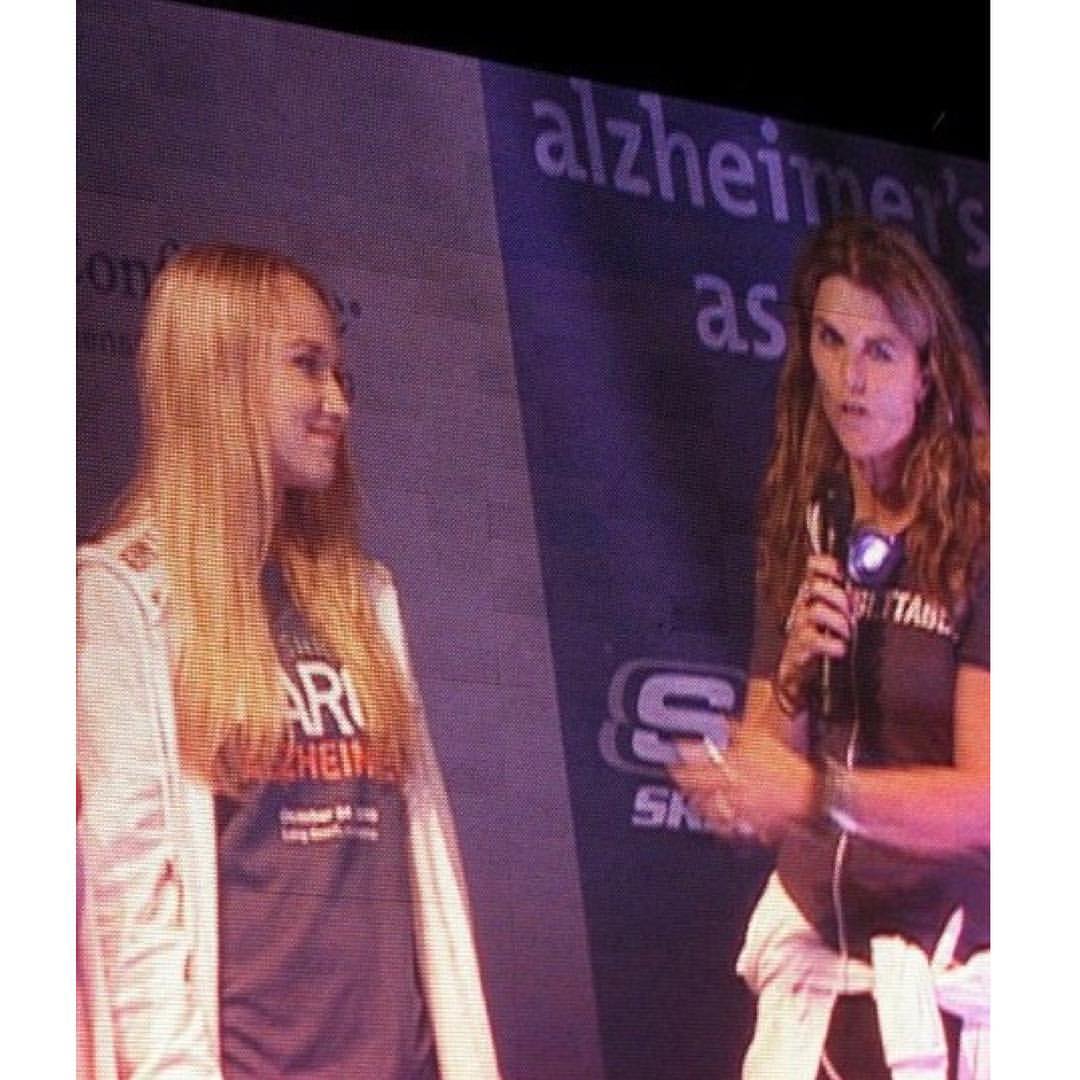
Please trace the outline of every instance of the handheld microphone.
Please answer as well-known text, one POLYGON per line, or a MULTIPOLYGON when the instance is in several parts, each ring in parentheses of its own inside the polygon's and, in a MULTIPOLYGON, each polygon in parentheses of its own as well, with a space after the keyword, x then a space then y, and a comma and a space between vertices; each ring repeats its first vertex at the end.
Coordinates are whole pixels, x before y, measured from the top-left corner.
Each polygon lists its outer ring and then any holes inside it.
MULTIPOLYGON (((835 558, 839 564, 843 575, 846 564, 848 538, 851 528, 853 511, 851 490, 846 476, 836 471, 824 475, 820 484, 818 501, 820 505, 822 552, 835 558)), ((834 703, 833 692, 833 663, 831 657, 825 656, 821 660, 820 689, 821 717, 826 720, 831 717, 834 703)))

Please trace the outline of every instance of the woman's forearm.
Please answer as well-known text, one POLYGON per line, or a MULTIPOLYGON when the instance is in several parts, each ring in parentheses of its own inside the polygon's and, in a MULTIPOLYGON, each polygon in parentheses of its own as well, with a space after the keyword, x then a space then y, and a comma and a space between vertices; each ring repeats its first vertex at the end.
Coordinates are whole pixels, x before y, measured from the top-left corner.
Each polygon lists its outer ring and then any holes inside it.
POLYGON ((841 821, 849 821, 857 834, 913 853, 946 855, 989 845, 989 779, 987 775, 954 767, 889 767, 833 771, 836 783, 824 785, 831 805, 822 805, 821 812, 841 821))

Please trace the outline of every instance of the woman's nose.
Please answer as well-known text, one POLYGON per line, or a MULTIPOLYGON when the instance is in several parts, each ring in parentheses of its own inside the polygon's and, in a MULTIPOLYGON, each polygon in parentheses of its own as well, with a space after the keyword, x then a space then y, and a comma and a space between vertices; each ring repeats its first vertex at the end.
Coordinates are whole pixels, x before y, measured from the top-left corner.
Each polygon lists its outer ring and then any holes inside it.
POLYGON ((864 390, 865 382, 865 360, 860 350, 852 346, 845 347, 842 363, 845 388, 856 391, 864 390))
POLYGON ((335 372, 328 372, 322 382, 322 408, 326 414, 340 417, 343 421, 347 416, 350 409, 350 398, 342 379, 335 372))

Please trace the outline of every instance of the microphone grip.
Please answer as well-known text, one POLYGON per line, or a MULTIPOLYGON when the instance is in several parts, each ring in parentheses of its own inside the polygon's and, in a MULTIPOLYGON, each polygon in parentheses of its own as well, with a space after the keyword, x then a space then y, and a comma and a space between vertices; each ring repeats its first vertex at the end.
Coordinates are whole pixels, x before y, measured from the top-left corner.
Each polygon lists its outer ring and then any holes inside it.
POLYGON ((832 714, 833 699, 832 694, 832 658, 824 656, 821 662, 820 687, 821 709, 822 717, 826 719, 830 718, 832 714))
MULTIPOLYGON (((821 715, 823 719, 830 719, 833 712, 834 696, 833 658, 824 655, 821 659, 820 674, 820 701, 821 715)), ((825 551, 834 557, 839 558, 841 537, 840 530, 834 520, 826 522, 825 551)))
MULTIPOLYGON (((821 479, 815 496, 820 514, 819 551, 832 557, 840 564, 842 577, 846 555, 845 551, 853 515, 852 494, 847 476, 839 471, 828 473, 821 479)), ((838 671, 834 672, 833 658, 823 656, 820 663, 819 698, 821 718, 827 720, 831 718, 836 702, 838 671)))

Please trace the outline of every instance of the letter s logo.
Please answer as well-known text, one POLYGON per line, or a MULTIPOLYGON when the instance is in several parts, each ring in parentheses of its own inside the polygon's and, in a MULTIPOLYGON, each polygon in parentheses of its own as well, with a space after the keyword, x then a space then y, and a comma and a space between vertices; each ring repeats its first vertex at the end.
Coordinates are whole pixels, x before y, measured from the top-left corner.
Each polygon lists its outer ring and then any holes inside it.
POLYGON ((675 760, 673 740, 680 737, 707 737, 722 749, 728 744, 730 715, 737 712, 745 681, 742 673, 724 666, 678 661, 635 659, 622 664, 613 676, 608 692, 608 717, 601 727, 598 739, 601 756, 608 765, 619 771, 657 779, 666 779, 665 765, 675 760))

